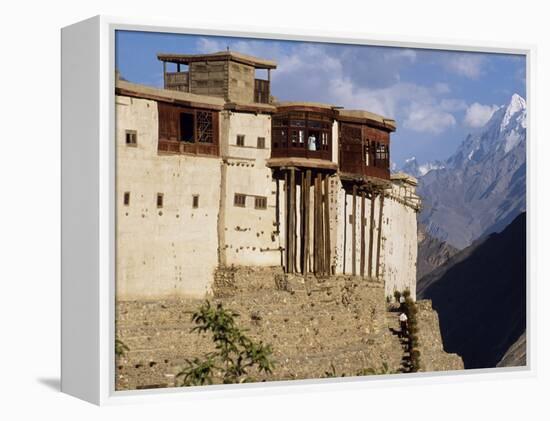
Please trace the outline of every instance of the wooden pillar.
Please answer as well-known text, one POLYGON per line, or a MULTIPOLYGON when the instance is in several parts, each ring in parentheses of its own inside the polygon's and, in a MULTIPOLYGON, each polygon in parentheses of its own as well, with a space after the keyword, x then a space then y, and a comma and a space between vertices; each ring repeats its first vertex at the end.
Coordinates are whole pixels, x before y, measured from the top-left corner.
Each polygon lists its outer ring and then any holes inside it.
POLYGON ((348 224, 347 217, 347 194, 344 188, 344 220, 343 245, 343 260, 342 271, 345 276, 346 270, 346 256, 347 236, 347 228, 348 224))
MULTIPOLYGON (((276 179, 276 233, 279 239, 279 245, 280 243, 281 226, 280 219, 280 181, 278 177, 276 179)), ((284 267, 284 255, 282 250, 280 250, 280 263, 281 267, 284 267)))
POLYGON ((318 267, 319 263, 318 254, 319 245, 318 224, 318 209, 319 205, 318 188, 318 179, 316 175, 314 182, 313 195, 314 193, 313 224, 313 272, 318 275, 318 267))
POLYGON ((289 227, 289 269, 290 273, 295 273, 296 257, 295 253, 296 249, 295 247, 296 239, 296 187, 295 172, 295 168, 290 168, 290 198, 289 203, 290 207, 289 212, 290 216, 289 227))
POLYGON ((371 190, 371 201, 370 212, 369 235, 369 240, 368 263, 368 277, 372 279, 372 264, 373 246, 374 228, 375 194, 373 190, 371 190))
POLYGON ((181 72, 181 67, 180 63, 177 63, 177 71, 178 73, 181 72))
POLYGON ((318 223, 319 245, 318 255, 319 257, 319 272, 323 275, 325 267, 324 260, 324 246, 325 248, 324 239, 323 214, 323 204, 322 181, 322 174, 319 173, 317 176, 318 180, 318 189, 319 205, 317 210, 318 212, 318 223))
POLYGON ((360 274, 363 278, 365 274, 365 193, 364 189, 361 193, 361 209, 360 238, 361 245, 360 252, 360 274))
POLYGON ((167 86, 166 79, 166 75, 167 71, 166 70, 167 68, 166 61, 163 61, 163 77, 164 87, 166 90, 167 86))
POLYGON ((353 195, 352 200, 352 276, 356 276, 357 272, 356 271, 356 216, 357 190, 357 186, 354 184, 352 192, 353 195))
POLYGON ((325 265, 324 266, 326 275, 331 275, 330 254, 331 256, 330 248, 330 220, 329 197, 330 188, 329 185, 329 179, 328 175, 325 175, 324 184, 324 213, 323 217, 324 221, 324 260, 325 265))
POLYGON ((377 243, 376 266, 376 278, 379 278, 380 274, 380 263, 381 241, 382 223, 383 217, 383 213, 384 195, 382 194, 380 195, 379 206, 379 213, 378 232, 377 243))
POLYGON ((303 197, 304 199, 304 214, 303 218, 304 230, 304 240, 303 238, 304 245, 303 258, 302 273, 305 277, 308 271, 309 254, 310 232, 310 194, 311 174, 311 170, 307 170, 305 174, 305 178, 304 183, 305 184, 303 197))
POLYGON ((285 272, 289 273, 290 269, 289 268, 289 222, 290 218, 289 211, 290 206, 289 205, 289 192, 288 171, 283 169, 284 175, 284 187, 283 185, 284 190, 285 202, 284 206, 285 212, 284 210, 285 230, 285 241, 284 245, 285 249, 285 272))

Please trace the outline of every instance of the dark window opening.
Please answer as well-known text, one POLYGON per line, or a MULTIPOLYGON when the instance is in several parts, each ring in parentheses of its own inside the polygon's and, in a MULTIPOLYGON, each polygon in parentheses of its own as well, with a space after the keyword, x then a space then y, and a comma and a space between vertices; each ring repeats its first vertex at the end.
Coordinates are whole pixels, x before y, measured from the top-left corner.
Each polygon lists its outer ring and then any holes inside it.
POLYGON ((234 197, 234 206, 243 207, 245 207, 246 201, 246 195, 236 193, 234 197))
POLYGON ((162 208, 163 206, 163 193, 157 193, 157 197, 156 201, 157 205, 157 208, 162 208))
POLYGON ((245 135, 237 135, 236 141, 236 145, 239 146, 244 146, 245 135))
POLYGON ((127 146, 137 146, 137 132, 134 130, 126 130, 125 135, 125 141, 127 146))
POLYGON ((129 206, 130 202, 130 192, 126 192, 124 193, 123 202, 125 206, 129 206))
POLYGON ((199 206, 199 195, 193 195, 192 200, 192 207, 194 208, 198 208, 199 206))
POLYGON ((258 196, 259 197, 255 197, 255 209, 266 209, 267 207, 267 199, 266 197, 258 196))
POLYGON ((194 115, 189 113, 180 113, 180 141, 185 142, 194 142, 194 115))
POLYGON ((257 148, 260 149, 265 149, 265 137, 258 137, 257 140, 257 148))

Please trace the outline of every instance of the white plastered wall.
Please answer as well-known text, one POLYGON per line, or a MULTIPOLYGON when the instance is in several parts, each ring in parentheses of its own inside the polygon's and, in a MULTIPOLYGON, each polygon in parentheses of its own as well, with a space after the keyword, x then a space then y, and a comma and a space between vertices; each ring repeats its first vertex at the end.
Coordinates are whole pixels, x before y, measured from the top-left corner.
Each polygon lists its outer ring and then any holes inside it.
POLYGON ((271 116, 268 115, 225 111, 222 120, 225 146, 223 156, 225 168, 225 188, 223 236, 222 252, 225 252, 225 265, 266 266, 276 266, 281 264, 280 237, 276 232, 276 183, 272 176, 272 170, 265 165, 271 154, 271 116), (267 197, 267 209, 255 209, 255 197, 267 197), (245 207, 234 206, 234 197, 236 193, 246 195, 245 207), (244 135, 244 146, 237 146, 237 135, 244 135), (265 138, 265 149, 258 148, 258 137, 265 138))
MULTIPOLYGON (((392 295, 395 290, 402 291, 409 288, 412 296, 416 296, 417 225, 415 208, 406 205, 399 199, 414 192, 414 187, 403 187, 402 183, 392 183, 392 190, 386 191, 383 205, 381 241, 380 250, 380 277, 384 279, 386 295, 392 295)), ((353 212, 353 195, 345 193, 340 184, 338 190, 332 192, 337 201, 336 232, 336 273, 352 275, 352 248, 356 247, 356 274, 360 276, 361 234, 361 198, 359 193, 356 198, 356 243, 352 243, 353 224, 349 222, 353 212)), ((376 259, 378 239, 379 223, 380 197, 375 198, 372 263, 372 277, 376 276, 376 259)), ((365 276, 368 276, 368 255, 371 202, 367 197, 365 203, 365 276)))
POLYGON ((417 216, 414 208, 405 204, 401 201, 405 195, 414 194, 414 188, 410 186, 405 187, 402 183, 394 182, 390 193, 386 195, 384 203, 382 237, 382 253, 381 257, 385 286, 386 295, 392 295, 395 290, 402 291, 409 289, 412 297, 416 299, 416 268, 418 244, 417 239, 417 216))
POLYGON ((157 151, 158 133, 158 110, 156 101, 116 96, 117 183, 117 299, 153 298, 172 296, 202 296, 209 291, 218 259, 217 223, 220 193, 220 159, 213 157, 200 157, 181 155, 159 155, 157 151), (125 142, 126 129, 137 131, 137 147, 127 146, 125 142), (157 208, 156 193, 162 193, 164 203, 161 209, 157 208), (194 194, 199 194, 199 206, 195 210, 192 206, 194 194), (130 205, 124 206, 124 192, 130 192, 130 205))

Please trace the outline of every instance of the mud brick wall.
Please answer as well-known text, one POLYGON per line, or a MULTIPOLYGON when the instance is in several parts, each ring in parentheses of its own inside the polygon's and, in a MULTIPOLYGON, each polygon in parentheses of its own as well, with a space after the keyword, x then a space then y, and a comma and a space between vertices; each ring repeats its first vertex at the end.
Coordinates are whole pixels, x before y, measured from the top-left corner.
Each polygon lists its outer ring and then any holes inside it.
POLYGON ((450 354, 445 352, 442 340, 438 315, 433 309, 431 300, 422 300, 417 302, 417 307, 418 311, 417 315, 419 332, 418 337, 421 365, 421 371, 429 372, 430 371, 437 371, 460 370, 464 369, 464 365, 461 357, 456 354, 450 354))
MULTIPOLYGON (((287 277, 277 268, 237 268, 220 269, 216 272, 213 301, 220 301, 228 308, 239 313, 238 323, 251 337, 271 344, 276 367, 272 375, 266 380, 301 379, 323 377, 334 368, 335 374, 349 376, 366 369, 380 370, 386 364, 391 371, 397 372, 400 368, 402 353, 398 340, 387 328, 384 288, 383 283, 372 283, 349 277, 333 277, 323 283, 311 278, 287 277)), ((117 320, 117 335, 131 350, 117 361, 117 389, 126 389, 174 386, 176 374, 189 358, 200 357, 213 348, 209 337, 191 333, 191 315, 203 301, 195 299, 175 299, 162 301, 124 301, 118 303, 117 320)))

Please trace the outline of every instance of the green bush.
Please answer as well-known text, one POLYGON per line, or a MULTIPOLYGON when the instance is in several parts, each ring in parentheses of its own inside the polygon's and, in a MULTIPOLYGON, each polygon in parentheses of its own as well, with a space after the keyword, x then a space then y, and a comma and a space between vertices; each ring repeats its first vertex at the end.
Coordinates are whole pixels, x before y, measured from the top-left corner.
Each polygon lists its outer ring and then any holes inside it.
POLYGON ((416 304, 411 297, 409 290, 405 290, 403 294, 406 298, 404 305, 404 311, 408 319, 409 341, 409 349, 411 361, 411 371, 416 372, 420 370, 421 365, 420 352, 418 349, 419 344, 418 337, 418 329, 417 312, 418 312, 416 304))
POLYGON ((243 334, 236 324, 237 313, 225 309, 221 303, 214 307, 207 300, 192 316, 192 320, 197 326, 190 331, 200 333, 211 333, 216 351, 206 354, 203 359, 197 358, 190 360, 186 360, 187 366, 175 376, 182 379, 181 385, 186 386, 213 384, 216 375, 221 376, 222 383, 240 383, 256 381, 249 376, 249 370, 255 370, 260 374, 271 374, 273 367, 273 363, 271 359, 272 350, 270 345, 266 345, 261 341, 256 343, 243 334))
POLYGON ((399 300, 401 296, 401 292, 397 290, 395 290, 393 296, 394 294, 395 301, 399 303, 399 300))
POLYGON ((124 356, 127 351, 129 351, 129 349, 127 345, 119 339, 115 339, 115 356, 118 357, 124 356))

